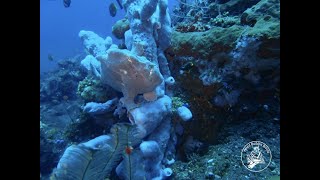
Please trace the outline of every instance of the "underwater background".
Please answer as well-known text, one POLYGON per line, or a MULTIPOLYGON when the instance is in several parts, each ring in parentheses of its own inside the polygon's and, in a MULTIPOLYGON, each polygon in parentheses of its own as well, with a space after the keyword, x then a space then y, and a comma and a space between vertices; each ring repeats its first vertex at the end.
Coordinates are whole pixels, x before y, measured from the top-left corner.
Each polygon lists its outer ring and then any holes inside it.
POLYGON ((280 179, 280 0, 89 0, 40 0, 40 179, 97 179, 274 179, 280 179))

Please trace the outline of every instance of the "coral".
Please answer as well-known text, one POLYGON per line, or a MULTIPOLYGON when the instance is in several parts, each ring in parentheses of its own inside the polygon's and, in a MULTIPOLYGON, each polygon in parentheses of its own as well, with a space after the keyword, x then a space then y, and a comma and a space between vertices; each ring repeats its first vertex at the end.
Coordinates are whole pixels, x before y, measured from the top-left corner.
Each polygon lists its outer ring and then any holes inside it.
POLYGON ((262 0, 254 6, 248 9, 242 14, 241 19, 241 23, 247 25, 252 26, 243 34, 248 36, 257 38, 261 41, 261 45, 257 53, 258 56, 262 58, 278 58, 280 55, 280 0, 262 0))
POLYGON ((262 19, 266 21, 265 23, 270 20, 271 21, 278 21, 280 17, 280 1, 278 0, 261 0, 260 2, 244 11, 241 16, 241 23, 253 27, 258 21, 262 20, 262 19))
MULTIPOLYGON (((200 140, 206 142, 213 142, 216 137, 219 128, 223 122, 229 119, 239 119, 239 115, 232 113, 241 111, 237 108, 242 105, 236 102, 240 99, 243 103, 244 98, 251 99, 253 92, 259 93, 273 90, 277 85, 280 59, 274 53, 272 56, 264 57, 259 56, 259 52, 262 51, 263 45, 267 40, 258 36, 254 37, 244 35, 244 32, 235 42, 233 48, 227 53, 223 51, 218 51, 209 59, 196 59, 192 57, 181 57, 177 58, 173 57, 174 67, 174 72, 180 72, 172 75, 176 79, 176 83, 181 89, 178 93, 188 98, 194 119, 197 119, 197 123, 192 125, 193 122, 184 125, 185 134, 191 134, 200 140)), ((269 44, 272 47, 277 47, 277 43, 269 44)), ((253 101, 257 101, 257 98, 253 101)))
POLYGON ((170 177, 173 173, 172 169, 170 168, 166 168, 162 170, 162 172, 163 176, 168 177, 170 177))
POLYGON ((171 27, 170 18, 167 9, 167 0, 160 0, 158 4, 158 0, 148 0, 138 5, 129 1, 124 1, 124 6, 127 11, 127 15, 130 22, 130 28, 132 32, 132 47, 131 51, 138 55, 143 55, 152 62, 157 62, 157 48, 156 44, 158 44, 160 50, 164 50, 168 47, 170 43, 171 27), (159 7, 157 10, 157 6, 159 7))
POLYGON ((86 77, 85 79, 79 82, 77 90, 77 94, 80 95, 81 98, 85 100, 85 102, 95 101, 96 102, 105 102, 111 97, 115 95, 115 91, 110 88, 106 87, 102 85, 100 80, 97 80, 91 77, 86 77))
POLYGON ((184 33, 189 32, 203 32, 208 30, 212 27, 210 25, 206 24, 204 24, 198 21, 199 22, 191 23, 192 24, 188 23, 188 24, 184 22, 181 22, 177 23, 174 29, 175 31, 184 33))
POLYGON ((223 53, 218 53, 212 57, 211 61, 203 60, 196 60, 195 62, 195 66, 197 67, 200 74, 199 77, 199 79, 201 79, 204 85, 208 86, 213 84, 222 82, 224 77, 223 78, 224 69, 226 66, 232 62, 231 56, 227 54, 222 52, 223 53))
MULTIPOLYGON (((211 85, 217 83, 222 83, 227 84, 228 79, 235 77, 235 79, 239 79, 243 78, 256 85, 260 81, 262 72, 268 69, 270 70, 278 65, 279 61, 273 58, 272 56, 267 58, 259 56, 259 52, 266 47, 261 47, 263 42, 259 40, 255 37, 243 36, 238 39, 235 48, 231 52, 227 54, 223 52, 221 53, 217 53, 210 61, 204 60, 197 60, 195 64, 200 74, 199 78, 201 79, 204 85, 211 85)), ((277 68, 273 69, 277 71, 277 68)))
POLYGON ((103 115, 103 119, 102 123, 100 123, 93 117, 88 114, 83 113, 79 115, 79 116, 76 120, 70 123, 65 126, 63 134, 63 138, 68 141, 73 143, 77 143, 81 142, 86 141, 94 137, 101 136, 99 135, 104 134, 109 131, 112 125, 112 123, 116 122, 116 120, 112 119, 112 113, 107 114, 103 115))
POLYGON ((130 148, 131 150, 127 152, 125 156, 123 161, 116 167, 116 172, 119 177, 123 179, 151 179, 155 178, 164 179, 170 175, 169 169, 162 169, 161 161, 164 156, 163 152, 167 149, 170 141, 171 136, 170 135, 170 125, 171 127, 170 119, 166 118, 168 119, 163 120, 161 124, 157 127, 147 139, 141 143, 139 148, 130 148))
POLYGON ((135 146, 140 143, 141 139, 140 137, 136 135, 135 127, 127 124, 115 124, 111 130, 111 134, 107 135, 103 135, 84 143, 77 145, 72 145, 66 149, 57 166, 57 169, 52 173, 52 177, 56 179, 104 179, 110 176, 110 174, 114 167, 118 164, 125 152, 126 147, 131 146, 135 146))
POLYGON ((56 150, 55 145, 53 142, 53 140, 49 140, 47 137, 46 132, 43 128, 41 129, 40 130, 40 173, 44 176, 48 175, 50 174, 52 169, 58 164, 56 163, 59 159, 60 152, 56 150))
MULTIPOLYGON (((168 63, 163 51, 169 47, 171 34, 171 24, 167 6, 167 0, 155 0, 139 1, 125 0, 123 5, 130 23, 130 29, 125 32, 125 43, 129 50, 125 49, 120 49, 113 45, 109 48, 104 48, 102 40, 96 35, 89 32, 82 31, 78 34, 82 39, 87 50, 100 61, 100 79, 102 84, 107 85, 120 92, 122 92, 123 96, 117 105, 118 106, 113 114, 121 116, 125 107, 129 120, 136 127, 135 135, 128 134, 118 137, 118 129, 112 128, 112 136, 108 142, 98 147, 85 144, 69 147, 59 162, 57 170, 53 175, 63 178, 71 177, 75 179, 82 177, 90 179, 105 178, 109 175, 114 166, 119 163, 120 158, 119 154, 123 152, 122 161, 116 169, 118 176, 125 179, 148 179, 157 178, 162 179, 171 175, 173 172, 168 169, 162 170, 162 161, 166 155, 174 156, 174 146, 176 142, 174 134, 171 133, 171 98, 166 95, 166 85, 172 85, 174 80, 170 75, 170 71, 168 67, 168 63), (128 140, 122 141, 123 138, 131 138, 139 140, 142 138, 147 141, 135 149, 136 144, 128 140), (152 145, 154 151, 148 154, 148 149, 143 148, 147 142, 152 145), (82 162, 77 161, 80 157, 87 159, 82 162), (162 72, 168 80, 165 84, 163 75, 162 72), (97 166, 98 174, 92 167, 97 166), (109 158, 109 162, 104 160, 109 158), (110 146, 105 149, 104 146, 110 146), (63 166, 67 163, 67 167, 63 166)), ((92 102, 84 106, 88 111, 95 110, 100 113, 101 109, 103 114, 109 104, 100 104, 92 102)), ((91 79, 79 84, 79 94, 86 92, 88 88, 93 85, 87 82, 95 81, 91 79)), ((120 132, 128 133, 128 129, 120 132)))
MULTIPOLYGON (((85 79, 81 71, 74 68, 70 71, 73 63, 64 63, 58 66, 68 70, 46 82, 41 82, 41 98, 46 101, 48 96, 58 105, 73 100, 67 83, 83 79, 78 85, 78 94, 86 103, 80 118, 70 118, 73 122, 66 127, 64 139, 75 143, 90 141, 71 146, 65 152, 52 176, 58 179, 104 179, 109 178, 132 179, 205 179, 234 178, 240 172, 239 178, 267 178, 271 171, 265 176, 244 176, 237 160, 237 155, 229 156, 241 151, 240 144, 248 140, 260 138, 262 134, 267 134, 270 140, 274 133, 250 133, 251 124, 241 127, 242 134, 237 136, 247 138, 224 142, 213 148, 209 147, 209 154, 202 156, 208 144, 217 142, 217 136, 222 124, 251 117, 268 117, 278 123, 279 107, 271 102, 280 101, 279 85, 280 41, 280 29, 279 0, 253 0, 249 1, 237 0, 179 0, 180 12, 172 24, 175 31, 171 31, 171 22, 166 0, 123 0, 124 9, 127 13, 126 18, 117 22, 113 27, 112 32, 117 38, 122 39, 122 45, 118 47, 112 43, 112 39, 108 36, 105 40, 92 32, 82 30, 79 34, 88 53, 81 63, 88 75, 85 79), (117 123, 109 134, 110 126, 117 123), (129 120, 131 124, 120 124, 129 120), (190 160, 184 164, 179 160, 190 160), (193 155, 200 152, 201 156, 193 155)), ((45 121, 41 119, 40 126, 41 130, 41 144, 50 143, 60 144, 64 140, 56 137, 56 129, 49 130, 45 133, 46 126, 41 123, 45 121)), ((50 111, 56 117, 62 114, 58 111, 50 111)), ((262 128, 256 132, 267 131, 262 128)), ((55 161, 57 157, 47 159, 55 161)), ((64 116, 57 120, 68 118, 64 116)), ((42 117, 48 118, 45 113, 42 117)), ((276 175, 277 170, 271 175, 276 175)))
POLYGON ((40 173, 44 176, 45 176, 49 175, 54 167, 56 166, 60 156, 65 148, 66 144, 66 143, 62 138, 61 133, 58 128, 53 127, 49 124, 45 124, 44 122, 40 121, 40 173))
POLYGON ((164 153, 164 157, 167 157, 168 154, 173 154, 174 156, 175 150, 176 149, 170 149, 170 144, 175 146, 176 144, 175 134, 172 131, 172 125, 170 116, 167 115, 162 121, 160 125, 146 138, 146 140, 151 141, 156 141, 158 144, 161 151, 162 152, 164 153))
POLYGON ((132 49, 132 32, 130 29, 126 31, 125 34, 125 44, 127 49, 130 50, 132 49))
MULTIPOLYGON (((158 46, 159 44, 159 50, 163 51, 167 49, 170 46, 171 42, 171 33, 172 35, 171 21, 168 9, 168 0, 159 0, 159 5, 158 3, 159 11, 158 18, 159 22, 155 23, 154 28, 154 29, 158 35, 156 37, 158 38, 156 39, 158 46)), ((158 51, 158 55, 159 57, 159 53, 158 51)))
POLYGON ((143 141, 135 152, 127 155, 122 163, 120 163, 116 170, 117 175, 122 179, 165 179, 173 174, 170 168, 161 169, 161 161, 163 157, 163 154, 157 142, 155 141, 143 141), (126 163, 125 165, 125 160, 131 164, 126 163), (137 161, 140 160, 142 161, 137 161))
POLYGON ((184 121, 188 121, 192 118, 192 114, 190 110, 186 107, 184 106, 182 106, 178 108, 177 111, 178 114, 180 118, 184 121))
POLYGON ((93 75, 97 77, 100 77, 100 65, 101 65, 99 61, 93 56, 91 55, 87 55, 81 62, 81 66, 88 71, 90 75, 93 75))
POLYGON ((102 103, 90 102, 86 104, 83 108, 83 111, 89 114, 94 116, 95 115, 104 114, 108 112, 112 111, 117 107, 115 106, 118 102, 118 100, 119 99, 115 98, 111 100, 106 101, 108 102, 102 103))
MULTIPOLYGON (((206 60, 211 60, 216 53, 229 53, 235 46, 238 40, 245 36, 256 38, 262 41, 262 45, 259 51, 260 56, 264 56, 264 58, 272 56, 274 57, 279 56, 279 51, 271 47, 278 46, 279 48, 280 26, 280 4, 278 0, 244 1, 233 0, 223 4, 210 3, 209 9, 216 11, 216 17, 211 17, 208 23, 194 22, 191 24, 186 20, 180 22, 175 25, 176 30, 172 34, 172 46, 170 50, 177 56, 192 56, 196 58, 200 58, 206 60), (206 27, 210 23, 213 27, 206 27), (189 31, 205 31, 203 32, 191 32, 189 31)), ((196 7, 189 6, 191 7, 191 9, 196 7)))
POLYGON ((173 24, 176 31, 183 32, 201 32, 206 31, 217 26, 222 27, 229 27, 235 24, 240 24, 240 20, 239 16, 248 8, 260 1, 258 0, 247 1, 237 0, 231 0, 226 2, 220 1, 212 1, 200 0, 187 2, 186 0, 179 0, 179 7, 176 7, 173 11, 172 18, 173 16, 173 24))
POLYGON ((223 3, 218 2, 220 1, 216 1, 210 4, 208 12, 211 13, 212 16, 218 16, 224 13, 229 12, 230 15, 235 16, 241 15, 246 9, 251 7, 260 1, 261 0, 252 0, 248 1, 238 0, 228 0, 230 1, 223 3))
POLYGON ((120 39, 124 39, 125 37, 125 32, 130 29, 130 25, 128 19, 124 18, 125 19, 118 20, 112 27, 112 33, 116 38, 120 39))
POLYGON ((249 36, 258 37, 262 37, 266 39, 279 39, 280 37, 280 1, 278 0, 261 0, 260 2, 243 12, 241 16, 241 22, 242 24, 251 26, 253 28, 249 28, 247 34, 249 36))
POLYGON ((230 27, 236 24, 237 25, 241 24, 240 23, 240 21, 238 16, 229 16, 229 12, 226 12, 222 14, 217 16, 214 18, 210 19, 210 22, 208 22, 214 26, 218 26, 221 27, 226 28, 230 27))
POLYGON ((209 2, 205 0, 200 0, 187 2, 186 0, 179 0, 179 3, 180 7, 174 9, 173 12, 172 17, 173 15, 173 23, 175 26, 177 22, 181 22, 182 21, 187 23, 188 24, 192 24, 196 22, 200 22, 201 24, 211 18, 211 13, 207 10, 210 10, 208 6, 209 6, 209 2))
POLYGON ((182 98, 174 96, 173 98, 172 96, 172 112, 176 112, 178 108, 184 105, 185 103, 186 105, 186 100, 185 102, 182 98))
POLYGON ((165 83, 168 85, 174 85, 175 81, 173 77, 171 76, 165 79, 165 83))
POLYGON ((112 40, 109 36, 105 39, 102 38, 96 34, 94 32, 90 31, 81 30, 79 33, 79 37, 80 37, 87 51, 88 52, 95 57, 99 55, 103 55, 105 54, 107 49, 109 49, 112 44, 112 40))
MULTIPOLYGON (((215 107, 210 100, 218 92, 219 88, 219 84, 216 84, 208 86, 203 85, 203 82, 199 78, 199 73, 193 72, 189 73, 183 73, 185 74, 175 76, 177 85, 181 89, 178 89, 174 92, 184 99, 182 104, 179 99, 177 104, 176 109, 187 102, 190 107, 187 107, 191 110, 193 118, 197 121, 182 122, 181 124, 184 130, 183 136, 191 135, 203 142, 208 142, 206 143, 214 142, 220 123, 224 120, 224 116, 221 115, 223 111, 215 107)), ((181 122, 180 117, 175 117, 174 122, 181 122)), ((175 104, 175 97, 173 97, 173 104, 175 104)))
POLYGON ((153 141, 145 141, 140 144, 140 150, 141 150, 144 161, 144 163, 148 170, 147 179, 149 179, 160 176, 160 163, 162 159, 163 155, 161 151, 157 142, 153 141))
POLYGON ((146 179, 146 173, 144 169, 145 168, 143 162, 142 164, 141 157, 142 159, 141 151, 137 148, 134 149, 129 146, 126 151, 127 153, 123 156, 123 160, 122 161, 116 168, 116 173, 119 179, 132 180, 146 179))
POLYGON ((171 79, 174 77, 171 77, 171 73, 168 65, 168 62, 163 52, 162 51, 158 51, 158 60, 160 71, 164 78, 166 79, 170 78, 171 79))
POLYGON ((130 22, 130 28, 132 32, 132 47, 131 52, 139 56, 145 56, 145 58, 154 63, 157 61, 157 50, 155 38, 153 36, 153 24, 151 20, 151 16, 155 11, 159 0, 150 0, 141 2, 141 4, 134 3, 128 0, 123 2, 123 5, 126 10, 129 22, 130 22))
POLYGON ((225 52, 230 52, 234 47, 236 41, 241 34, 244 28, 241 26, 234 25, 234 26, 227 28, 216 27, 204 32, 194 32, 182 33, 174 31, 172 34, 172 42, 171 51, 177 56, 192 56, 196 58, 206 59, 210 60, 215 54, 222 51, 225 52))
POLYGON ((131 122, 134 122, 134 124, 137 124, 138 128, 143 135, 144 138, 146 136, 153 132, 154 130, 170 112, 171 108, 171 99, 167 96, 166 95, 156 100, 156 101, 145 104, 143 105, 145 106, 138 107, 129 111, 129 118, 131 122))
POLYGON ((68 97, 67 100, 73 100, 77 97, 76 92, 78 82, 84 78, 87 74, 81 67, 78 59, 74 58, 62 60, 57 64, 59 68, 41 76, 40 83, 40 102, 55 102, 60 103, 65 101, 64 97, 68 97))
POLYGON ((218 95, 214 97, 214 104, 218 106, 223 107, 227 105, 231 106, 230 107, 234 106, 237 103, 238 99, 239 95, 240 97, 240 91, 236 90, 232 90, 231 92, 227 92, 224 90, 222 90, 222 95, 218 95))

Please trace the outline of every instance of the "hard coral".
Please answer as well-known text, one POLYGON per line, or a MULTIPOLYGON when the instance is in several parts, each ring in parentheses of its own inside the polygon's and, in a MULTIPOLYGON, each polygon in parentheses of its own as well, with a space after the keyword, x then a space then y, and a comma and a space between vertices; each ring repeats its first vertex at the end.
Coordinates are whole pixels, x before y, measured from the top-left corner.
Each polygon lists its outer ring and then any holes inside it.
POLYGON ((210 26, 203 23, 197 22, 195 23, 179 23, 175 26, 175 30, 179 32, 202 32, 206 31, 210 29, 210 26))
POLYGON ((96 102, 104 102, 110 98, 111 97, 115 95, 115 92, 110 88, 103 86, 99 79, 98 80, 91 78, 86 77, 85 79, 79 82, 77 90, 77 94, 80 95, 81 98, 85 100, 85 102, 95 101, 96 102))

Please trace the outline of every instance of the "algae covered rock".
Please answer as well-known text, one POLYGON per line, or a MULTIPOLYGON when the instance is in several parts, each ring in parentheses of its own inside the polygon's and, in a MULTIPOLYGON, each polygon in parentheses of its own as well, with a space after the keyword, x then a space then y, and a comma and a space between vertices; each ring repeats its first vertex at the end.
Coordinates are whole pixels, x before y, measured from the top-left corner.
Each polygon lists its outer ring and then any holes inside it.
POLYGON ((177 56, 192 56, 195 58, 200 58, 210 60, 214 57, 215 54, 223 52, 228 53, 234 48, 238 40, 245 36, 256 38, 262 42, 260 50, 261 57, 275 57, 279 55, 279 51, 275 47, 279 47, 280 41, 280 4, 279 0, 261 0, 256 4, 244 11, 238 19, 234 16, 228 16, 229 12, 223 15, 219 18, 212 19, 211 23, 218 26, 213 26, 210 30, 203 32, 191 32, 183 33, 175 31, 172 34, 172 45, 170 51, 177 56), (230 23, 225 21, 230 18, 230 23), (240 23, 236 22, 240 20, 240 23), (223 27, 216 27, 221 26, 223 27))
POLYGON ((280 1, 278 0, 261 0, 260 2, 243 12, 242 16, 241 17, 241 21, 243 24, 250 25, 250 21, 251 22, 255 21, 256 22, 260 19, 269 18, 273 17, 271 18, 279 19, 280 17, 280 1))
POLYGON ((253 26, 248 29, 247 33, 245 33, 249 36, 258 38, 262 42, 258 51, 258 56, 264 58, 271 58, 280 56, 280 0, 261 0, 260 2, 248 9, 242 14, 241 19, 241 23, 246 25, 253 26))
POLYGON ((245 27, 234 25, 234 26, 227 28, 216 27, 204 32, 194 32, 182 33, 174 31, 172 35, 172 50, 175 55, 180 56, 192 56, 198 58, 209 59, 214 56, 218 52, 222 51, 227 52, 232 50, 234 46, 236 41, 243 31, 245 27))
POLYGON ((260 2, 243 12, 241 16, 241 24, 250 26, 253 28, 249 28, 248 35, 257 36, 265 36, 268 38, 279 38, 280 36, 280 1, 278 0, 261 0, 260 2))

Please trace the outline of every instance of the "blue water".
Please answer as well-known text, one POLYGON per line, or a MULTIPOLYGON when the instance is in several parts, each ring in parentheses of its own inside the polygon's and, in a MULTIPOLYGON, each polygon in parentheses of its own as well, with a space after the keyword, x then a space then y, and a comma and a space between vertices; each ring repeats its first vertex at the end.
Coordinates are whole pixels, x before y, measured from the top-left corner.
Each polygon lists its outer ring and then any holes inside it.
MULTIPOLYGON (((40 73, 50 70, 56 67, 56 62, 52 62, 48 60, 48 53, 52 54, 55 60, 61 60, 67 58, 73 57, 78 54, 84 52, 80 39, 78 36, 79 30, 87 30, 92 31, 104 38, 108 36, 112 37, 114 43, 117 44, 121 42, 112 35, 112 26, 117 20, 121 19, 126 15, 123 9, 121 10, 115 0, 72 0, 71 5, 68 9, 63 6, 63 0, 40 0, 40 73), (109 13, 109 6, 111 2, 115 3, 118 8, 117 13, 115 17, 111 17, 109 13)), ((175 0, 169 0, 169 7, 172 11, 172 6, 178 2, 175 0)))

